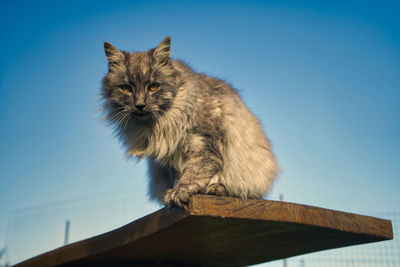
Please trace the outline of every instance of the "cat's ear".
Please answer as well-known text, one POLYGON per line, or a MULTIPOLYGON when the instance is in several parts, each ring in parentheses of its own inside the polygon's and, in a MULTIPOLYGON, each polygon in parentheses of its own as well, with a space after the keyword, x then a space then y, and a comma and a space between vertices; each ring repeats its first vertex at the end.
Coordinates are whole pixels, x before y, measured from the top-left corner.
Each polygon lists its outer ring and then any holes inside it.
POLYGON ((110 43, 109 42, 105 42, 104 45, 105 53, 109 62, 110 66, 113 64, 117 64, 122 61, 123 61, 125 57, 124 54, 110 43))
POLYGON ((153 56, 157 63, 161 65, 165 65, 168 64, 170 57, 170 43, 171 45, 170 37, 168 36, 166 37, 165 37, 154 51, 153 54, 153 56))

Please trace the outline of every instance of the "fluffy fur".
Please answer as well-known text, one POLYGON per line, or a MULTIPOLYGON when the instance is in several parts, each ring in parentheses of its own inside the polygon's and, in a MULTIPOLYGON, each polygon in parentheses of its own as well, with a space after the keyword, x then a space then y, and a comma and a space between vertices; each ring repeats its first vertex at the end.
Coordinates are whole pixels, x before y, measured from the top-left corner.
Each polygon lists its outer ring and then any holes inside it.
POLYGON ((191 195, 200 193, 205 194, 223 195, 244 198, 260 198, 269 191, 279 170, 269 142, 258 120, 248 109, 233 88, 221 80, 196 73, 182 61, 170 59, 170 38, 166 37, 157 48, 144 52, 131 53, 119 50, 106 41, 104 45, 109 64, 109 70, 103 81, 103 103, 106 113, 106 118, 114 127, 126 150, 127 155, 138 158, 148 158, 149 174, 149 198, 165 203, 168 207, 175 205, 186 208, 191 195))

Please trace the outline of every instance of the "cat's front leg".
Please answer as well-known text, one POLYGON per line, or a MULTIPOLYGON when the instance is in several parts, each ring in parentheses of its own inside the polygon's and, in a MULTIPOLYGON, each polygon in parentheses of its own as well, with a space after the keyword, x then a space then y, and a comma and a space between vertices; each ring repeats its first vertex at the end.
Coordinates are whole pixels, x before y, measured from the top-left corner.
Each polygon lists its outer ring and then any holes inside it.
POLYGON ((215 177, 219 177, 219 175, 222 171, 222 159, 210 153, 205 153, 202 155, 197 155, 187 160, 184 164, 183 171, 172 189, 168 189, 164 198, 164 202, 168 207, 177 206, 188 209, 189 200, 191 195, 205 193, 209 189, 209 185, 215 183, 210 183, 215 177))

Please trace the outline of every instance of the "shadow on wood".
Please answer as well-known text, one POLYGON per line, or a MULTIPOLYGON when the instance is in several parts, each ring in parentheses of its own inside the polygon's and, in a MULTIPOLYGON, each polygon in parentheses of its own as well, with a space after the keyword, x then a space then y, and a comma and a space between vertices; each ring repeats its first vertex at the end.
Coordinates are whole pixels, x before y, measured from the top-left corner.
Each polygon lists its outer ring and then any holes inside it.
POLYGON ((393 235, 391 222, 387 220, 320 208, 284 202, 263 200, 241 200, 236 198, 196 195, 191 198, 188 212, 177 208, 169 209, 162 209, 113 231, 59 248, 15 265, 19 267, 30 266, 143 266, 153 265, 174 266, 180 265, 237 266, 250 265, 328 249, 392 239, 393 235))

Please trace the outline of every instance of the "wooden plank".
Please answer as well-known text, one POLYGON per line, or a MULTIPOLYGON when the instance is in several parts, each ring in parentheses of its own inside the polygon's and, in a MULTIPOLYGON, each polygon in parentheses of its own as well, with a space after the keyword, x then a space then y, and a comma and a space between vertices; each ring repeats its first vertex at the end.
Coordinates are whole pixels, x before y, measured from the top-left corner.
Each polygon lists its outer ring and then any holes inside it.
POLYGON ((249 265, 328 249, 392 239, 393 235, 391 222, 387 220, 309 206, 277 201, 259 200, 242 200, 234 198, 202 195, 196 195, 191 198, 188 211, 175 208, 169 210, 165 208, 115 230, 107 233, 59 248, 15 265, 19 267, 34 266, 139 266, 157 265, 172 266, 183 265, 198 266, 202 265, 215 266, 238 266, 249 265))

